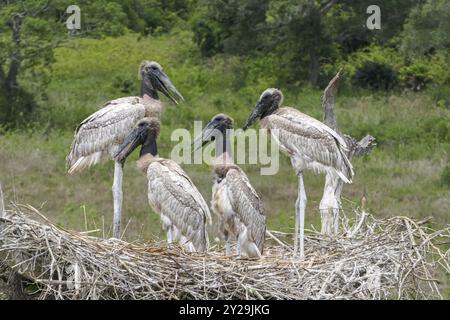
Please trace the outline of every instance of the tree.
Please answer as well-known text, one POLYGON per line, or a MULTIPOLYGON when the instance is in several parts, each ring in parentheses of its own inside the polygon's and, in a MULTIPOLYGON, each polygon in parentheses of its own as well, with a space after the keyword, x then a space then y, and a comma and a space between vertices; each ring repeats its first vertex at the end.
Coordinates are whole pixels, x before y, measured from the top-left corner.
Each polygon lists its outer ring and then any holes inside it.
POLYGON ((290 59, 283 65, 288 68, 285 73, 295 78, 287 78, 288 82, 296 81, 295 77, 307 78, 309 83, 315 86, 318 80, 320 69, 320 60, 322 56, 331 55, 332 45, 332 40, 324 22, 324 16, 339 2, 334 0, 326 1, 322 1, 304 0, 300 1, 292 0, 283 0, 279 1, 271 1, 267 16, 268 23, 271 27, 272 40, 274 38, 273 48, 281 54, 285 54, 290 59), (289 73, 288 69, 294 71, 289 73))
POLYGON ((318 85, 321 67, 324 62, 331 63, 374 42, 389 46, 395 45, 394 39, 399 35, 410 8, 416 4, 413 0, 386 1, 381 4, 382 29, 373 31, 366 28, 367 8, 369 4, 365 1, 343 0, 265 0, 261 1, 251 0, 204 0, 198 5, 193 21, 194 40, 199 46, 204 56, 211 56, 218 53, 224 53, 252 57, 272 55, 277 60, 278 76, 281 83, 285 84, 308 82, 313 85, 318 85))
POLYGON ((169 31, 180 19, 187 20, 191 13, 193 0, 167 0, 163 1, 159 0, 113 0, 121 6, 127 17, 127 25, 129 29, 139 33, 146 34, 164 31, 169 31))
POLYGON ((49 76, 49 69, 54 59, 53 50, 62 45, 71 37, 78 35, 83 36, 116 35, 123 33, 125 28, 126 17, 118 4, 101 1, 92 2, 85 0, 78 1, 82 14, 82 28, 78 33, 69 32, 64 25, 68 16, 65 9, 72 3, 62 0, 2 0, 0 6, 0 125, 7 128, 20 125, 28 121, 36 107, 35 96, 44 88, 49 76), (26 88, 25 82, 33 89, 26 88))
POLYGON ((428 0, 424 3, 418 5, 412 9, 405 23, 401 46, 404 53, 410 56, 421 54, 429 54, 441 50, 448 50, 450 47, 450 2, 446 0, 428 0))
POLYGON ((200 48, 203 56, 211 56, 218 53, 223 53, 239 55, 246 55, 258 49, 262 45, 261 36, 264 32, 266 27, 265 20, 269 0, 201 0, 197 5, 192 22, 194 34, 194 40, 200 48))
MULTIPOLYGON (((276 0, 270 2, 270 8, 267 14, 267 21, 272 26, 271 37, 276 41, 273 47, 281 50, 279 51, 292 57, 284 63, 288 70, 292 70, 293 75, 301 75, 302 79, 308 79, 310 84, 317 85, 319 78, 322 61, 332 62, 337 59, 368 46, 374 42, 389 46, 395 45, 394 38, 402 32, 402 27, 410 8, 416 4, 413 0, 385 1, 380 4, 382 25, 381 30, 368 30, 366 26, 368 1, 342 0, 337 1, 329 0, 276 0)), ((294 78, 288 81, 299 80, 294 78)))

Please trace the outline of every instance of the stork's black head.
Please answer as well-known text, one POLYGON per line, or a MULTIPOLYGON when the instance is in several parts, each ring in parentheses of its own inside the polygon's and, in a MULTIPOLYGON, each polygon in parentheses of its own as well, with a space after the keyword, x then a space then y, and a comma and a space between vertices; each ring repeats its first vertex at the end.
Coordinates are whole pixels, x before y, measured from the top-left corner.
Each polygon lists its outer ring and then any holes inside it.
POLYGON ((193 144, 200 140, 202 141, 202 146, 210 142, 215 140, 220 137, 220 138, 225 137, 227 129, 233 129, 233 119, 227 115, 223 114, 216 114, 211 120, 204 128, 202 132, 199 136, 195 138, 193 144))
POLYGON ((130 154, 140 145, 142 145, 140 156, 146 153, 149 153, 156 157, 157 153, 156 140, 159 134, 160 128, 160 124, 158 119, 154 118, 144 118, 139 121, 135 128, 125 139, 123 143, 119 146, 114 158, 117 161, 123 163, 130 154))
POLYGON ((145 61, 141 63, 139 70, 139 76, 142 81, 142 88, 141 93, 142 95, 147 94, 154 98, 158 98, 156 90, 161 92, 174 102, 176 105, 178 102, 169 92, 169 88, 180 100, 184 101, 183 97, 178 91, 164 72, 160 64, 154 61, 145 61))
POLYGON ((269 88, 264 91, 261 95, 258 102, 255 107, 254 111, 248 119, 246 123, 243 128, 244 131, 253 124, 257 119, 261 119, 271 114, 277 110, 281 105, 283 101, 283 95, 281 91, 277 89, 273 88, 269 88))

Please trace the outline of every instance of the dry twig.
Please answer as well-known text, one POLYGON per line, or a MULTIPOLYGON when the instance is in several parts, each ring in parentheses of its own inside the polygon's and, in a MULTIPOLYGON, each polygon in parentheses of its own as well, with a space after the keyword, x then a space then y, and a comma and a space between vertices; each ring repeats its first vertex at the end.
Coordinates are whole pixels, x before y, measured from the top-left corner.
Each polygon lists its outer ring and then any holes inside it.
POLYGON ((222 252, 212 251, 205 255, 185 253, 180 248, 162 243, 153 243, 144 245, 132 244, 119 240, 97 238, 57 227, 32 207, 14 205, 0 220, 3 229, 0 234, 0 257, 10 272, 18 272, 36 284, 39 289, 37 298, 76 299, 290 299, 361 299, 418 298, 423 299, 440 297, 437 276, 438 269, 449 273, 449 250, 445 251, 439 243, 448 243, 450 238, 450 227, 436 231, 407 217, 395 217, 379 220, 368 214, 354 221, 343 219, 348 227, 352 222, 351 233, 337 238, 329 238, 313 231, 306 238, 306 259, 302 261, 292 259, 292 249, 284 243, 267 247, 261 260, 247 260, 224 256, 222 252))

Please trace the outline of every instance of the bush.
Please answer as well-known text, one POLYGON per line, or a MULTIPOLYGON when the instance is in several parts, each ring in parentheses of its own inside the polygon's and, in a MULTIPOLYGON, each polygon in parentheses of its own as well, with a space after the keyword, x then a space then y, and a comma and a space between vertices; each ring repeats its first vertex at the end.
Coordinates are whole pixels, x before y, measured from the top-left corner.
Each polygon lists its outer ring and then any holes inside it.
POLYGON ((401 68, 399 72, 400 73, 399 77, 401 82, 404 87, 411 89, 414 91, 419 91, 432 84, 443 88, 450 81, 450 54, 442 52, 439 52, 430 56, 422 56, 413 58, 410 62, 401 68))
POLYGON ((345 60, 338 61, 332 65, 325 65, 323 69, 328 73, 337 66, 342 67, 346 74, 345 78, 350 79, 351 84, 357 87, 364 88, 373 89, 390 90, 396 88, 399 84, 398 71, 404 64, 404 59, 395 49, 373 45, 362 49, 353 53, 345 60))
POLYGON ((371 61, 366 61, 362 66, 358 68, 352 80, 353 84, 363 88, 376 89, 376 90, 380 89, 388 91, 397 87, 398 83, 398 79, 397 72, 389 66, 385 64, 371 61))
POLYGON ((33 117, 34 112, 37 106, 32 94, 22 89, 0 89, 0 127, 7 130, 8 129, 15 128, 20 126, 29 125, 29 122, 33 117))
POLYGON ((400 77, 401 81, 405 87, 414 91, 419 91, 423 89, 431 80, 428 74, 428 65, 423 61, 416 61, 408 66, 403 67, 400 72, 400 77))
POLYGON ((446 92, 446 88, 450 82, 450 54, 444 51, 437 51, 432 54, 412 57, 406 57, 396 49, 372 45, 351 54, 346 60, 339 59, 335 62, 324 64, 321 69, 321 76, 330 79, 341 66, 347 75, 343 80, 345 85, 350 84, 359 87, 373 89, 390 90, 397 87, 406 88, 415 91, 420 91, 426 88, 433 90, 440 88, 431 95, 435 98, 436 104, 447 107, 450 103, 450 96, 446 92), (346 82, 346 78, 351 80, 346 82))

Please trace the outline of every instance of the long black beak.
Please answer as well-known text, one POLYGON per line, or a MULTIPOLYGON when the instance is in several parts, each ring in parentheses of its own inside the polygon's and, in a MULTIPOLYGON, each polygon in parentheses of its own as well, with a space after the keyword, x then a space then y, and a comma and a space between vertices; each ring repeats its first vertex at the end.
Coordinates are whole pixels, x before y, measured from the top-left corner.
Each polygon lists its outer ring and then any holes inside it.
POLYGON ((171 82, 167 75, 161 70, 159 70, 155 73, 157 89, 160 91, 173 102, 176 104, 180 103, 170 94, 169 89, 182 101, 184 101, 184 97, 181 94, 171 82))
POLYGON ((146 140, 148 133, 148 128, 144 126, 139 126, 133 130, 119 147, 118 150, 114 156, 115 160, 121 163, 125 162, 126 158, 139 146, 143 144, 146 140))
POLYGON ((201 145, 199 146, 194 150, 196 150, 214 140, 217 133, 218 133, 217 128, 218 124, 214 122, 209 122, 198 136, 193 140, 192 145, 194 145, 199 141, 201 141, 201 145))
POLYGON ((259 103, 255 106, 255 108, 253 112, 248 119, 242 129, 245 131, 247 129, 259 118, 261 117, 263 109, 261 102, 257 102, 259 103))

